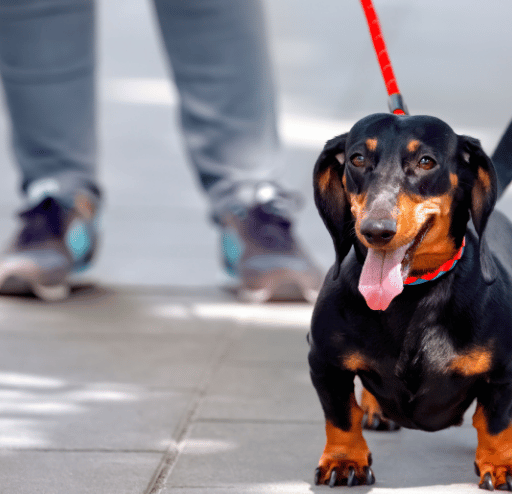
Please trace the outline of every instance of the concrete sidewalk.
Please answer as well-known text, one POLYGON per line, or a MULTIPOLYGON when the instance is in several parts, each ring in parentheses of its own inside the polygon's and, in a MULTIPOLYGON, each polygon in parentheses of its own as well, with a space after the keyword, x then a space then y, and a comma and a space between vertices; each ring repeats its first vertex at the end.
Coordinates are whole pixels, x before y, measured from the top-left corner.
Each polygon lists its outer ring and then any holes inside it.
MULTIPOLYGON (((48 305, 34 299, 0 298, 1 331, 0 338, 0 490, 3 494, 160 493, 277 493, 296 494, 326 491, 330 488, 312 486, 313 472, 324 445, 323 416, 308 375, 306 338, 312 306, 303 304, 242 305, 217 289, 193 290, 103 289, 83 285, 67 302, 48 305)), ((356 488, 357 492, 476 492, 476 478, 472 469, 476 436, 468 420, 464 426, 433 434, 410 431, 391 433, 365 433, 374 457, 375 486, 356 488)))
MULTIPOLYGON (((102 246, 97 263, 88 276, 104 288, 84 287, 63 303, 46 305, 34 299, 0 298, 0 494, 124 494, 281 493, 292 494, 331 492, 328 487, 312 487, 313 473, 324 445, 322 412, 308 375, 306 335, 312 306, 305 305, 243 306, 215 288, 219 269, 217 233, 208 222, 207 206, 185 158, 177 121, 177 102, 152 16, 151 2, 132 0, 98 2, 100 168, 107 199, 104 210, 102 246)), ((387 110, 385 92, 359 1, 264 0, 269 20, 270 44, 275 65, 286 168, 285 179, 306 196, 306 207, 296 223, 301 238, 324 269, 334 261, 332 242, 315 209, 312 198, 311 173, 324 141, 347 130, 360 116, 387 110)), ((412 113, 438 115, 460 132, 480 138, 488 152, 493 149, 512 114, 510 47, 511 2, 376 0, 376 5, 400 87, 412 113)), ((384 493, 478 492, 473 467, 476 435, 468 419, 463 426, 432 434, 404 430, 393 434, 365 433, 373 454, 376 485, 350 491, 384 493)), ((12 236, 16 223, 18 180, 10 151, 8 115, 0 100, 0 239, 3 246, 12 236)), ((512 218, 512 190, 499 206, 512 218)))

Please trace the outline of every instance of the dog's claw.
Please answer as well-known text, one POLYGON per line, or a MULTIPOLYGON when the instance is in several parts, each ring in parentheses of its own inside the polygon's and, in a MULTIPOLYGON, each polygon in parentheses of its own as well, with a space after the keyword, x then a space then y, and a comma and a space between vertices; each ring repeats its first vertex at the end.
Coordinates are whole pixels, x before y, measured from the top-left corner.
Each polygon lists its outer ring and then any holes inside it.
POLYGON ((372 430, 378 430, 378 429, 381 424, 381 423, 380 419, 376 416, 375 415, 372 419, 370 423, 368 415, 365 420, 365 425, 363 426, 367 429, 372 430))
POLYGON ((371 423, 370 422, 370 418, 366 413, 363 418, 362 425, 364 429, 372 429, 375 421, 375 418, 373 419, 371 423))
POLYGON ((512 476, 509 474, 507 474, 506 477, 506 483, 504 484, 502 484, 497 487, 498 490, 507 491, 512 491, 512 476))
POLYGON ((331 473, 331 474, 329 482, 329 487, 335 487, 337 479, 337 473, 336 469, 333 469, 331 473))
POLYGON ((375 482, 375 477, 371 468, 370 467, 366 467, 364 468, 365 476, 365 484, 368 485, 373 485, 375 482))
POLYGON ((314 478, 314 483, 315 485, 319 485, 320 481, 321 474, 321 470, 320 468, 316 468, 314 478))
POLYGON ((382 419, 375 415, 373 417, 370 422, 370 417, 367 415, 365 415, 362 422, 363 429, 378 431, 396 431, 400 429, 400 426, 395 422, 391 420, 382 419))
POLYGON ((375 430, 378 426, 380 422, 378 418, 375 415, 372 419, 370 423, 370 417, 367 413, 363 418, 362 425, 364 429, 373 430, 375 430))
POLYGON ((358 484, 354 467, 350 467, 349 469, 349 473, 347 479, 347 486, 350 487, 354 486, 358 484))
POLYGON ((399 429, 401 427, 393 421, 391 420, 389 420, 388 425, 388 430, 391 431, 395 431, 399 429))
POLYGON ((489 472, 485 474, 483 479, 481 483, 479 484, 479 488, 486 490, 493 491, 494 491, 494 488, 491 475, 489 472))
POLYGON ((344 485, 351 487, 362 484, 367 485, 373 485, 376 481, 373 471, 368 465, 362 468, 363 475, 359 477, 356 474, 356 469, 353 465, 348 468, 348 476, 345 478, 339 476, 338 468, 332 468, 327 481, 323 476, 321 467, 316 468, 314 476, 314 484, 319 485, 322 483, 327 483, 332 488, 338 485, 344 485))

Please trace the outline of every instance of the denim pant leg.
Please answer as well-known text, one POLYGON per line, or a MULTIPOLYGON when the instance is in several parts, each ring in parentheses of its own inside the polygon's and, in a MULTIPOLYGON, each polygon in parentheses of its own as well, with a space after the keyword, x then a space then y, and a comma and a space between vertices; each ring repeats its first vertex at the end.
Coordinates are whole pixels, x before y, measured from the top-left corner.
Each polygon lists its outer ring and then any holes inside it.
POLYGON ((88 191, 97 198, 99 194, 96 177, 95 107, 94 96, 94 9, 92 0, 0 0, 0 71, 12 123, 12 136, 15 156, 20 168, 22 179, 22 189, 29 201, 50 195, 69 202, 78 190, 88 191))
POLYGON ((154 0, 158 20, 180 97, 181 119, 185 142, 191 161, 210 200, 214 219, 240 199, 247 202, 263 187, 265 197, 274 197, 280 205, 281 212, 288 213, 297 206, 297 196, 283 189, 278 183, 283 168, 276 126, 274 91, 267 48, 263 14, 259 0, 154 0))

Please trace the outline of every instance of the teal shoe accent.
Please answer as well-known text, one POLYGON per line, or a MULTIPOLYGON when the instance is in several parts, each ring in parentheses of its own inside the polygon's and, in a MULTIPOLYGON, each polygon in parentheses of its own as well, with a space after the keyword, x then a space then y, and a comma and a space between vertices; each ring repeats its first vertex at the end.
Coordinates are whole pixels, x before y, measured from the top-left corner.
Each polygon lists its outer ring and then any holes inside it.
POLYGON ((222 234, 221 242, 223 258, 225 267, 229 275, 233 277, 237 277, 237 267, 243 253, 244 248, 238 236, 233 232, 225 229, 222 234))
POLYGON ((292 222, 290 218, 275 214, 276 209, 270 204, 259 204, 246 210, 244 214, 235 214, 231 211, 226 211, 219 222, 222 226, 221 235, 221 251, 226 273, 232 276, 238 283, 236 290, 239 297, 246 302, 261 303, 270 300, 306 300, 310 302, 315 300, 322 281, 322 274, 307 254, 302 249, 292 234, 292 222))
POLYGON ((74 261, 77 262, 84 258, 91 248, 91 239, 85 223, 81 220, 75 219, 66 233, 66 237, 65 239, 66 245, 74 261))

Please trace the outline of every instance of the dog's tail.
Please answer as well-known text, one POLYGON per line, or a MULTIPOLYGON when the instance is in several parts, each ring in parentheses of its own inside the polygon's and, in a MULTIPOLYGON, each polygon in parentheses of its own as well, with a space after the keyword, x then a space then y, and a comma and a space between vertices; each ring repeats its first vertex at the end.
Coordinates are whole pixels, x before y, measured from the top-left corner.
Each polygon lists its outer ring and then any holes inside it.
POLYGON ((498 182, 498 198, 500 198, 505 190, 512 180, 512 123, 511 121, 492 156, 492 160, 496 171, 498 182))

